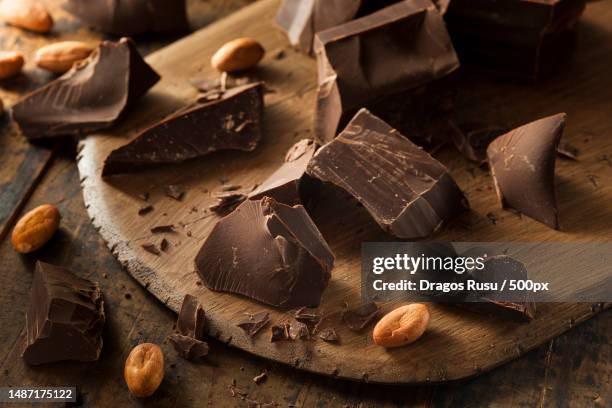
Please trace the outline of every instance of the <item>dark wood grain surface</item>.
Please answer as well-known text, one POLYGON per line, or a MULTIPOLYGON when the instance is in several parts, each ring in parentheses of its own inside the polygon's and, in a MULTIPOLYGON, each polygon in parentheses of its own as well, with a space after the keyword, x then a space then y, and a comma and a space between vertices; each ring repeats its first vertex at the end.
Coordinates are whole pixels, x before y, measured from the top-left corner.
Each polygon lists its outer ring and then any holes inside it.
MULTIPOLYGON (((269 362, 211 340, 211 356, 207 363, 196 365, 178 358, 164 339, 171 331, 175 316, 146 292, 121 269, 91 225, 84 209, 74 157, 76 153, 70 143, 41 147, 29 145, 4 116, 0 131, 0 362, 0 385, 27 386, 77 385, 83 406, 247 406, 248 402, 229 392, 233 384, 251 400, 276 403, 280 406, 462 406, 610 406, 612 399, 611 369, 612 365, 612 313, 607 311, 515 361, 472 380, 445 385, 424 387, 395 387, 346 382, 311 375, 269 362), (108 319, 104 334, 104 349, 98 363, 61 363, 32 368, 24 364, 20 356, 28 294, 34 263, 38 259, 67 266, 83 276, 100 282, 104 292, 108 319), (141 341, 161 343, 166 357, 166 375, 162 386, 154 396, 146 400, 138 400, 130 396, 123 381, 123 362, 130 349, 141 341), (61 230, 43 250, 29 256, 20 256, 13 251, 8 238, 16 218, 26 210, 42 203, 58 204, 63 216, 61 230), (268 380, 259 385, 253 384, 252 377, 267 370, 268 380)), ((55 32, 48 36, 29 34, 13 28, 0 26, 0 49, 22 49, 28 60, 25 75, 0 83, 0 97, 9 106, 23 94, 48 80, 50 76, 34 68, 30 60, 34 50, 44 44, 63 39, 98 39, 100 35, 83 27, 59 9, 60 0, 47 2, 57 21, 55 32)), ((246 4, 248 0, 190 0, 190 17, 195 27, 200 27, 246 4)), ((141 38, 137 42, 143 52, 155 50, 173 39, 141 38)), ((610 89, 612 81, 607 72, 597 71, 601 85, 610 89)), ((611 8, 606 2, 593 3, 591 13, 611 8)), ((582 35, 598 35, 587 27, 581 30, 582 35)))

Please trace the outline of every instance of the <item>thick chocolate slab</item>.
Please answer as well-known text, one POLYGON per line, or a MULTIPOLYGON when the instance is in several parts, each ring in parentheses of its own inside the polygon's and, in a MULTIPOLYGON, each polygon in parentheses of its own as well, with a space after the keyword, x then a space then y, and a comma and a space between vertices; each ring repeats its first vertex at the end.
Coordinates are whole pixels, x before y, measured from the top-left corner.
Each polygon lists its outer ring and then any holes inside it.
POLYGON ((307 207, 318 187, 318 182, 306 174, 306 169, 316 150, 316 144, 311 139, 303 139, 295 144, 287 151, 284 163, 257 188, 248 195, 250 199, 260 199, 266 196, 274 198, 278 202, 288 205, 293 205, 302 204, 307 207))
POLYGON ((263 83, 259 82, 233 88, 223 93, 219 100, 198 102, 180 110, 140 133, 129 143, 111 152, 105 161, 102 175, 105 176, 142 170, 156 165, 181 162, 208 154, 215 151, 228 149, 250 151, 255 149, 262 137, 263 106, 263 83))
POLYGON ((128 36, 150 32, 175 32, 188 30, 189 26, 185 0, 67 0, 63 6, 65 10, 79 18, 87 25, 108 34, 128 36))
POLYGON ((356 110, 384 97, 421 86, 443 77, 456 69, 459 64, 443 20, 436 7, 428 0, 406 0, 369 15, 315 34, 314 46, 318 68, 318 88, 315 118, 315 136, 323 143, 330 141, 337 133, 344 117, 354 114, 356 110))
POLYGON ((66 269, 38 261, 35 271, 30 296, 30 303, 26 318, 26 343, 23 353, 23 357, 27 364, 34 365, 65 360, 90 361, 98 360, 102 346, 101 334, 105 322, 104 305, 101 292, 98 284, 78 277, 66 269))
POLYGON ((159 75, 144 61, 130 39, 123 38, 117 42, 105 41, 85 60, 76 63, 71 70, 59 78, 27 95, 13 107, 13 117, 27 138, 34 139, 58 136, 85 134, 112 126, 116 120, 160 79, 159 75))
POLYGON ((361 202, 379 225, 390 234, 399 238, 415 238, 428 236, 436 232, 445 221, 468 209, 467 200, 444 166, 420 148, 387 124, 362 108, 342 133, 335 139, 319 149, 308 166, 308 174, 323 181, 332 183, 345 190, 361 202))
POLYGON ((512 208, 524 214, 553 228, 558 229, 559 225, 554 179, 557 150, 565 125, 566 114, 563 113, 541 119, 520 127, 495 139, 487 149, 487 155, 497 194, 504 208, 512 208))
POLYGON ((232 213, 219 221, 205 241, 196 258, 196 270, 207 287, 214 290, 240 294, 255 300, 274 306, 282 307, 317 306, 330 278, 334 257, 326 242, 302 206, 298 205, 292 207, 276 202, 273 198, 265 197, 260 200, 247 200, 232 213))

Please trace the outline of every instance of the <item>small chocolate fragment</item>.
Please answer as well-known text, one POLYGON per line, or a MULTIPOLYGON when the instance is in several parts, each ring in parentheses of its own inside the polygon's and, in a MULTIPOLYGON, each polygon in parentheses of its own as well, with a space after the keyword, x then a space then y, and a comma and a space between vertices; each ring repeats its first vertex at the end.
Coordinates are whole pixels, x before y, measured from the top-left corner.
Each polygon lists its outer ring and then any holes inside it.
POLYGON ((308 55, 312 50, 312 44, 315 33, 347 22, 357 17, 363 16, 385 7, 398 1, 397 0, 283 0, 276 17, 276 23, 287 34, 290 44, 308 55))
POLYGON ((519 79, 536 80, 547 76, 565 61, 573 48, 575 32, 574 28, 585 8, 585 0, 525 0, 509 1, 487 0, 451 0, 444 16, 451 36, 460 58, 462 65, 477 67, 482 70, 492 72, 499 76, 519 79))
POLYGON ((146 251, 150 253, 158 256, 162 254, 160 253, 159 249, 154 245, 156 244, 148 243, 146 243, 141 245, 141 247, 146 251))
POLYGON ((141 207, 140 207, 138 211, 138 215, 142 216, 147 214, 151 212, 154 208, 152 205, 146 205, 141 207))
POLYGON ((338 137, 319 149, 309 164, 307 171, 310 175, 326 182, 330 182, 345 190, 361 202, 375 220, 385 231, 399 238, 415 238, 428 236, 436 232, 443 223, 468 208, 467 200, 450 175, 447 168, 384 122, 363 108, 358 113, 338 137))
POLYGON ((273 198, 265 197, 261 200, 248 200, 243 203, 233 212, 219 221, 208 236, 196 258, 196 271, 209 289, 240 294, 270 305, 282 307, 317 306, 330 278, 334 257, 326 242, 302 206, 289 206, 276 202, 273 198))
POLYGON ((185 0, 72 0, 68 0, 62 7, 67 11, 80 19, 86 24, 104 33, 116 35, 134 35, 152 32, 178 32, 187 31, 189 27, 185 0))
POLYGON ((303 323, 296 320, 289 324, 289 338, 293 340, 302 339, 306 339, 310 337, 310 333, 307 326, 303 323))
POLYGON ((499 137, 490 144, 487 150, 488 159, 496 191, 503 208, 512 208, 555 229, 559 228, 554 179, 556 153, 565 125, 566 114, 562 113, 538 120, 513 130, 506 134, 499 137))
POLYGON ((339 337, 335 329, 331 328, 327 328, 323 330, 322 330, 319 336, 321 339, 327 342, 334 342, 334 343, 339 341, 339 337))
POLYGON ((349 310, 344 311, 342 315, 342 320, 351 330, 356 331, 361 331, 371 322, 378 316, 379 308, 374 302, 372 302, 362 305, 355 309, 349 310))
POLYGON ((213 193, 213 197, 218 201, 213 205, 209 206, 209 209, 217 214, 222 215, 226 215, 233 211, 237 207, 248 198, 246 192, 231 190, 227 191, 222 191, 213 193))
POLYGON ((85 60, 75 63, 72 69, 57 79, 27 95, 13 106, 13 117, 27 138, 32 139, 71 135, 85 134, 109 127, 160 79, 159 75, 144 61, 130 39, 123 38, 117 42, 105 41, 85 60))
POLYGON ((189 336, 185 336, 178 333, 173 333, 167 337, 179 355, 181 357, 187 360, 196 362, 201 360, 209 353, 209 347, 207 343, 189 336))
POLYGON ((255 149, 262 136, 263 100, 263 82, 256 83, 233 88, 224 93, 220 99, 212 101, 197 102, 180 110, 138 134, 131 142, 111 152, 105 161, 102 175, 106 176, 137 171, 161 164, 177 163, 209 154, 215 151, 231 149, 232 150, 251 151, 255 149))
POLYGON ((253 378, 253 381, 255 384, 259 384, 263 382, 267 379, 267 375, 266 371, 262 371, 261 373, 253 378))
POLYGON ((165 233, 174 232, 174 225, 162 225, 151 228, 150 231, 153 233, 165 233))
POLYGON ((467 125, 454 127, 455 132, 452 133, 453 142, 458 151, 469 160, 477 163, 481 165, 487 161, 486 150, 489 144, 500 135, 507 133, 510 129, 504 127, 492 125, 486 125, 471 124, 467 125))
POLYGON ((354 114, 357 109, 388 96, 421 86, 445 76, 458 68, 459 64, 443 20, 435 6, 428 0, 403 1, 366 16, 317 33, 314 42, 318 68, 318 91, 315 118, 315 135, 318 141, 324 143, 333 139, 345 120, 354 114))
POLYGON ((270 342, 276 342, 281 340, 285 340, 289 339, 289 325, 285 323, 280 325, 275 325, 271 327, 271 335, 270 342))
POLYGON ((278 202, 288 205, 293 205, 302 204, 307 207, 310 201, 313 196, 317 187, 317 182, 307 175, 305 173, 309 162, 316 150, 316 145, 313 140, 303 139, 295 144, 287 151, 284 162, 278 169, 274 172, 257 188, 249 194, 249 198, 257 200, 266 196, 274 198, 278 202))
POLYGON ((168 240, 164 238, 160 243, 160 247, 161 251, 166 252, 168 249, 170 245, 169 241, 168 240))
POLYGON ((268 312, 260 312, 255 314, 249 315, 247 319, 237 324, 237 326, 244 330, 246 334, 252 337, 256 335, 260 330, 268 324, 270 320, 268 312))
POLYGON ((181 201, 184 197, 185 193, 183 189, 179 186, 175 185, 167 185, 165 189, 165 195, 168 197, 172 198, 177 201, 181 201))
POLYGON ((308 324, 316 324, 321 321, 321 317, 317 312, 312 311, 305 307, 298 309, 294 314, 294 318, 298 321, 308 324))
POLYGON ((30 304, 26 316, 26 344, 22 355, 27 364, 35 365, 64 360, 89 361, 98 360, 103 343, 101 335, 105 321, 104 304, 101 291, 98 284, 78 277, 68 270, 54 265, 38 262, 35 271, 30 296, 30 304))

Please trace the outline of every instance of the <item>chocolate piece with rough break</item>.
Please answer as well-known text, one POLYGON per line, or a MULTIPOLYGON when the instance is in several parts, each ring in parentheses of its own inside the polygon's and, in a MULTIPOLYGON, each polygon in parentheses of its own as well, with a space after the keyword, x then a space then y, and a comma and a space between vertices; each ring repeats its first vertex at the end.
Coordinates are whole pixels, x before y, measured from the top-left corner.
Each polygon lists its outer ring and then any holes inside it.
POLYGON ((249 315, 247 319, 244 320, 237 324, 237 326, 244 330, 246 334, 252 337, 256 335, 260 330, 268 324, 270 320, 268 312, 260 312, 255 314, 249 315))
POLYGON ((497 138, 488 147, 487 154, 492 176, 497 194, 504 208, 512 208, 555 229, 559 228, 554 179, 556 154, 565 125, 566 114, 562 113, 529 123, 497 138))
POLYGON ((187 19, 186 0, 68 0, 62 7, 67 11, 80 19, 86 24, 107 34, 122 35, 128 36, 150 32, 177 32, 189 30, 189 24, 187 19))
POLYGON ((314 44, 318 68, 318 89, 315 118, 315 137, 324 144, 334 138, 342 125, 356 110, 385 97, 424 85, 445 76, 458 68, 459 64, 443 20, 435 6, 428 0, 412 0, 400 2, 377 12, 316 34, 314 44))
POLYGON ((85 60, 75 63, 72 69, 57 79, 27 95, 13 107, 13 117, 27 138, 34 139, 61 136, 86 134, 109 127, 160 79, 159 75, 144 61, 130 39, 123 38, 117 42, 105 41, 85 60))
POLYGON ((98 360, 102 346, 102 331, 105 321, 104 304, 99 284, 78 277, 68 270, 54 265, 38 262, 35 271, 30 296, 30 304, 26 316, 26 345, 22 355, 27 364, 34 365, 65 360, 88 361, 98 360))
POLYGON ((203 341, 205 325, 205 312, 198 300, 194 296, 187 294, 184 298, 178 317, 176 327, 177 332, 172 334, 168 338, 181 357, 191 361, 196 361, 201 359, 208 354, 208 344, 203 341))
POLYGON ((271 333, 270 342, 276 342, 281 340, 285 340, 289 339, 289 324, 285 323, 280 325, 275 325, 271 327, 271 333))
POLYGON ((371 303, 364 304, 354 309, 344 311, 342 315, 342 320, 351 330, 356 331, 361 331, 378 316, 379 308, 374 302, 369 302, 371 303))
POLYGON ((283 0, 276 17, 276 24, 287 34, 290 44, 301 51, 308 54, 312 51, 312 44, 315 33, 347 22, 357 17, 363 16, 383 8, 399 0, 283 0))
POLYGON ((302 204, 308 207, 315 195, 319 183, 306 174, 306 169, 309 162, 313 156, 316 150, 316 144, 311 139, 303 139, 291 147, 287 152, 285 158, 284 163, 257 188, 248 195, 250 199, 260 199, 266 196, 274 198, 278 202, 288 205, 293 205, 302 204))
POLYGON ((273 198, 265 197, 261 200, 247 200, 233 212, 218 222, 206 239, 196 258, 196 270, 207 287, 213 290, 235 293, 271 305, 281 307, 318 306, 323 292, 327 286, 331 273, 334 257, 326 242, 302 206, 289 206, 276 202, 273 198))
POLYGON ((209 353, 209 347, 207 343, 189 336, 185 336, 178 333, 172 333, 168 338, 179 355, 181 357, 187 360, 196 362, 201 360, 209 353))
POLYGON ((262 136, 263 100, 263 82, 233 88, 225 92, 219 100, 198 102, 180 110, 140 133, 129 143, 111 152, 105 161, 102 175, 104 176, 137 171, 161 164, 176 163, 203 156, 218 150, 234 150, 251 151, 255 149, 262 136))
POLYGON ((319 337, 323 340, 327 342, 332 342, 334 343, 339 341, 339 337, 335 329, 331 328, 325 328, 319 335, 319 337))
POLYGON ((310 337, 310 333, 307 326, 303 323, 299 321, 295 320, 289 324, 289 328, 288 331, 290 339, 295 340, 302 339, 306 339, 310 337))
POLYGON ((345 190, 362 203, 375 220, 385 231, 399 238, 412 238, 425 237, 437 231, 442 224, 468 208, 467 200, 449 173, 448 169, 420 148, 387 124, 362 108, 342 133, 335 139, 319 149, 308 166, 308 174, 323 181, 330 182, 345 190))

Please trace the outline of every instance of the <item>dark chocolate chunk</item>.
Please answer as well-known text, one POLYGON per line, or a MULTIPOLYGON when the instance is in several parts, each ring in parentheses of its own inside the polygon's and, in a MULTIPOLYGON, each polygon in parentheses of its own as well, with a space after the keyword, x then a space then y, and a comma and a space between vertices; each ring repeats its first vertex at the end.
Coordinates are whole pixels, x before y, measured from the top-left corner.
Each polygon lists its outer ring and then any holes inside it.
POLYGON ((158 256, 162 254, 160 253, 159 249, 154 245, 156 244, 148 243, 146 243, 141 245, 141 247, 146 251, 150 253, 158 256))
POLYGON ((289 339, 289 325, 285 323, 279 325, 275 325, 271 327, 271 335, 270 342, 276 342, 281 340, 285 340, 289 339))
POLYGON ((538 120, 513 130, 506 134, 499 137, 490 144, 487 150, 488 160, 497 194, 504 208, 512 208, 555 229, 559 228, 554 179, 556 153, 564 128, 566 115, 563 113, 538 120))
POLYGON ((162 225, 151 228, 150 231, 153 233, 163 233, 174 232, 174 225, 162 225))
POLYGON ((283 0, 276 17, 276 24, 287 34, 290 44, 305 53, 311 53, 315 33, 347 22, 357 17, 371 13, 394 3, 399 0, 310 0, 306 1, 300 0, 283 0))
POLYGON ((494 73, 499 76, 522 79, 536 80, 550 74, 555 69, 568 57, 573 47, 575 26, 585 8, 585 0, 553 0, 547 1, 531 0, 509 1, 487 0, 452 0, 448 5, 444 18, 462 64, 494 73))
POLYGON ((317 313, 304 307, 298 309, 294 314, 294 318, 298 321, 309 324, 316 324, 321 320, 321 316, 317 313))
POLYGON ((306 324, 296 320, 290 323, 288 332, 289 334, 289 338, 293 340, 302 339, 306 339, 310 337, 310 333, 306 324))
POLYGON ((487 125, 469 124, 461 126, 455 126, 452 134, 453 142, 458 151, 466 158, 479 164, 483 164, 487 161, 486 150, 489 144, 500 135, 507 133, 510 129, 504 127, 492 125, 487 125))
POLYGON ((334 257, 326 242, 302 206, 289 206, 276 202, 273 198, 265 197, 261 200, 247 200, 233 212, 219 221, 206 239, 196 258, 196 270, 209 289, 235 293, 275 306, 284 307, 317 306, 330 278, 334 257))
POLYGON ((343 322, 353 331, 361 331, 378 316, 379 308, 374 302, 369 302, 371 303, 364 304, 356 308, 351 310, 347 310, 343 312, 342 317, 343 322))
POLYGON ((339 341, 339 337, 335 329, 331 328, 327 328, 323 330, 322 330, 319 336, 321 339, 327 342, 334 342, 334 343, 339 341))
POLYGON ((209 353, 209 345, 205 342, 189 336, 182 335, 178 333, 173 333, 167 337, 179 355, 183 358, 190 361, 200 361, 209 353))
POLYGON ((343 117, 350 117, 358 109, 379 99, 410 89, 418 87, 445 76, 458 68, 459 64, 443 20, 435 6, 428 0, 414 0, 400 2, 369 15, 317 33, 314 42, 318 68, 318 90, 315 120, 315 137, 324 144, 334 138, 343 122, 343 117))
POLYGON ((468 208, 467 200, 450 175, 446 167, 381 120, 362 108, 342 133, 335 139, 319 149, 311 161, 307 170, 308 174, 323 181, 330 182, 347 191, 362 203, 375 220, 385 231, 399 238, 415 238, 428 236, 437 231, 443 223, 468 208))
POLYGON ((140 207, 138 211, 138 215, 143 216, 141 215, 145 215, 151 212, 154 208, 152 205, 147 205, 140 207))
POLYGON ((108 1, 102 0, 67 0, 63 6, 65 10, 77 17, 86 24, 104 33, 116 35, 134 35, 152 32, 178 32, 187 31, 189 27, 185 0, 112 0, 108 1))
POLYGON ((209 209, 217 214, 222 215, 226 215, 233 211, 237 207, 248 198, 247 193, 242 191, 231 190, 227 191, 221 191, 213 193, 213 197, 217 200, 215 204, 209 206, 209 209))
POLYGON ((30 304, 26 316, 26 343, 23 353, 23 357, 27 364, 34 365, 64 360, 91 361, 98 360, 103 343, 101 335, 105 321, 104 304, 101 291, 98 284, 78 277, 68 270, 54 265, 38 262, 35 271, 30 296, 30 304))
POLYGON ((252 337, 256 335, 260 330, 268 324, 270 320, 268 312, 259 312, 259 313, 248 315, 247 319, 244 320, 237 324, 237 326, 244 330, 246 334, 252 337))
POLYGON ((60 136, 85 134, 109 127, 160 79, 159 75, 144 61, 130 39, 123 38, 117 42, 104 41, 88 58, 75 64, 72 69, 59 78, 27 95, 13 107, 13 117, 27 138, 32 139, 60 136))
POLYGON ((160 243, 160 247, 161 251, 162 251, 166 252, 168 249, 170 245, 169 241, 168 240, 164 238, 160 243))
POLYGON ((181 201, 184 197, 185 193, 183 189, 179 186, 175 185, 167 185, 165 189, 165 195, 168 197, 172 198, 177 201, 181 201))
POLYGON ((177 330, 180 334, 202 340, 204 335, 205 324, 206 324, 205 312, 197 298, 191 295, 187 294, 184 298, 178 317, 177 324, 177 330))
POLYGON ((287 152, 283 164, 265 180, 262 184, 249 194, 250 199, 260 199, 266 196, 274 198, 278 202, 288 205, 302 204, 308 206, 317 188, 317 182, 307 175, 305 173, 309 162, 316 150, 316 144, 311 140, 307 139, 303 139, 291 147, 287 152))
POLYGON ((234 150, 251 151, 255 149, 262 136, 263 100, 263 84, 259 82, 227 90, 220 99, 212 101, 197 102, 180 110, 140 133, 129 143, 111 152, 105 161, 102 175, 104 176, 137 171, 161 164, 176 163, 203 156, 215 151, 230 149, 234 150))

